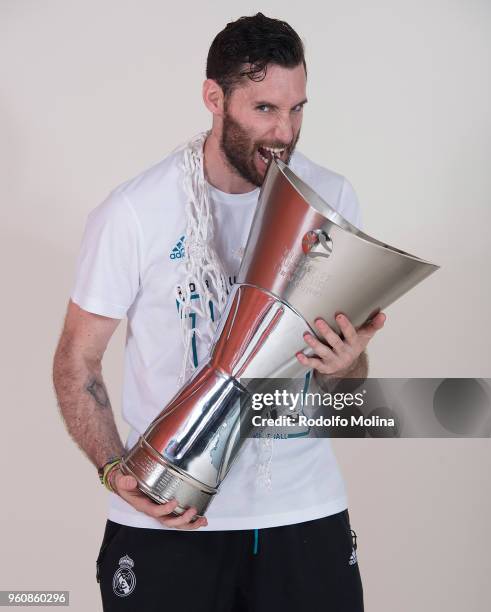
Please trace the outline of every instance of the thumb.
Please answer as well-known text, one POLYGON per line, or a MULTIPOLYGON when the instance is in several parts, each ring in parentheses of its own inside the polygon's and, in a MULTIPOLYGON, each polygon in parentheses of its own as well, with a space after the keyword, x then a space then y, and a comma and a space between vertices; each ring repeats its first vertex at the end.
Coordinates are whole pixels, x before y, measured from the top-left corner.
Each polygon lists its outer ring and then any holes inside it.
POLYGON ((129 491, 133 490, 137 488, 137 481, 133 476, 120 474, 116 474, 115 484, 117 488, 122 490, 129 491))

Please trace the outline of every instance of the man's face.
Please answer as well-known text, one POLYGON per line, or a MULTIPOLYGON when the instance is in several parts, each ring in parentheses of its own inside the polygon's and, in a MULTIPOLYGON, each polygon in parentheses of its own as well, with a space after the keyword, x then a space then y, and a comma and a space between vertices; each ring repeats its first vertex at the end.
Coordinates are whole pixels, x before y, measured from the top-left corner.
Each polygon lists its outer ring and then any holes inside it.
POLYGON ((251 184, 258 186, 262 185, 269 162, 273 154, 288 164, 299 137, 303 113, 303 106, 306 102, 306 76, 302 63, 294 68, 286 68, 271 64, 267 68, 267 73, 264 81, 254 82, 247 78, 226 98, 222 122, 221 149, 233 171, 251 184))

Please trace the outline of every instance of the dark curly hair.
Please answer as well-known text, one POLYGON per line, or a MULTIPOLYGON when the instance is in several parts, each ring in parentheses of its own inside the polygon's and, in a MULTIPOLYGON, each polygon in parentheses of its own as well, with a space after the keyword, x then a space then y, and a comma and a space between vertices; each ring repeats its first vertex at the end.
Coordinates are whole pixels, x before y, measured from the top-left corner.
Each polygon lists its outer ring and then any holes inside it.
POLYGON ((229 24, 216 36, 211 45, 208 54, 206 68, 206 77, 214 80, 220 85, 226 98, 245 76, 254 81, 260 81, 265 78, 268 64, 275 64, 288 68, 292 68, 302 63, 307 73, 304 52, 304 46, 299 36, 288 23, 277 19, 269 18, 260 12, 253 16, 244 16, 229 24))

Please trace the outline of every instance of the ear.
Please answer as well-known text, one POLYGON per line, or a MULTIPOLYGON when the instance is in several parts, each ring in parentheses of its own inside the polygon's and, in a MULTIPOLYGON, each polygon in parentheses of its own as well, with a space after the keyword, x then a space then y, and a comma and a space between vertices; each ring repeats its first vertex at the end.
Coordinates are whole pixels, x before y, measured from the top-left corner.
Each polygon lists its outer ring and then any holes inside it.
POLYGON ((207 108, 212 114, 220 116, 223 114, 224 102, 224 97, 222 89, 216 81, 212 79, 206 79, 203 84, 202 93, 204 103, 207 108))

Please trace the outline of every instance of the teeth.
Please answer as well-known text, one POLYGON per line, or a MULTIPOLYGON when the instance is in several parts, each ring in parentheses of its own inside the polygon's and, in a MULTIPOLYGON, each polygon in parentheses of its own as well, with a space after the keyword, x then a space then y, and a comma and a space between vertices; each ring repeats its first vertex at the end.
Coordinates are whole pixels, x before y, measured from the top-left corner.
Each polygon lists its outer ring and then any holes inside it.
MULTIPOLYGON (((270 153, 272 158, 273 157, 279 157, 285 151, 286 147, 282 148, 275 148, 262 146, 259 148, 270 153)), ((260 152, 258 149, 258 153, 264 163, 267 164, 269 163, 269 159, 264 157, 260 152)))

